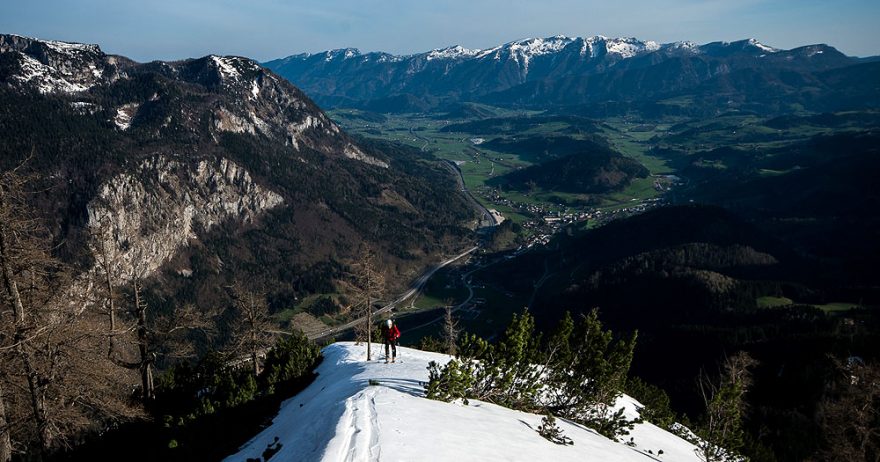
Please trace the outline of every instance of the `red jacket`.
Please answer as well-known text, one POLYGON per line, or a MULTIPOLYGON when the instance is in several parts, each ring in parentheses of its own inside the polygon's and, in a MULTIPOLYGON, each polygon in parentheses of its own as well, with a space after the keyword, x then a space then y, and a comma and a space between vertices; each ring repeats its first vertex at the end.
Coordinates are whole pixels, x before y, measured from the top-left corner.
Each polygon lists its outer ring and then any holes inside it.
POLYGON ((384 337, 385 335, 385 340, 390 342, 398 339, 401 334, 396 324, 395 324, 388 328, 387 326, 383 329, 384 337))

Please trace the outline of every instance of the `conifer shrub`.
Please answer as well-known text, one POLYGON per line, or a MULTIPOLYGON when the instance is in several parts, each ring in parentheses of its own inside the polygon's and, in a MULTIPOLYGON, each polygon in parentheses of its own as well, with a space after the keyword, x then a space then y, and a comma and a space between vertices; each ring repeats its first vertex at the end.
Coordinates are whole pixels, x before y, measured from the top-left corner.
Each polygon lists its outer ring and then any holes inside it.
POLYGON ((542 342, 540 334, 535 332, 534 319, 526 312, 515 315, 499 343, 493 344, 474 335, 463 335, 458 355, 444 366, 432 361, 428 367, 430 377, 425 391, 428 398, 446 401, 476 399, 523 411, 551 413, 585 425, 612 439, 627 435, 636 421, 627 419, 622 409, 616 409, 615 403, 625 386, 636 340, 635 334, 628 338, 615 340, 611 332, 603 329, 595 310, 576 322, 566 313, 554 335, 546 342, 542 342))
POLYGON ((677 418, 673 409, 672 411, 669 397, 664 390, 654 385, 645 382, 638 377, 633 376, 627 379, 625 391, 628 395, 639 401, 644 406, 639 409, 641 417, 645 420, 663 429, 670 429, 675 422, 677 418))
POLYGON ((555 419, 552 414, 548 414, 542 419, 542 423, 538 428, 538 433, 546 439, 556 444, 563 445, 572 445, 575 443, 570 438, 564 435, 562 430, 558 426, 555 419))

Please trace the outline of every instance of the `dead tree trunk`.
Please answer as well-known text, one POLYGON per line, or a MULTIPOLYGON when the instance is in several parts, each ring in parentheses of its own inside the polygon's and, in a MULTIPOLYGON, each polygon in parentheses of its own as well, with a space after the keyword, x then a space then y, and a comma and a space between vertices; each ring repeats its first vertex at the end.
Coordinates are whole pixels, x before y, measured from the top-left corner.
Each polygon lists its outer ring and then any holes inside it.
POLYGON ((10 428, 7 418, 7 414, 5 404, 5 397, 4 399, 2 384, 0 384, 0 462, 10 462, 12 455, 12 451, 11 440, 9 432, 10 428))
POLYGON ((141 287, 139 282, 135 281, 134 286, 135 306, 137 321, 137 332, 138 346, 140 357, 140 370, 143 390, 142 397, 144 401, 150 401, 154 396, 154 388, 152 368, 154 360, 154 356, 149 347, 149 333, 146 316, 147 310, 147 305, 141 298, 141 287))
POLYGON ((108 350, 108 358, 113 358, 116 345, 116 334, 117 336, 114 284, 112 274, 112 265, 106 241, 107 225, 102 222, 95 238, 98 240, 100 261, 98 263, 104 273, 104 283, 106 287, 107 295, 107 313, 109 321, 108 350))
POLYGON ((458 324, 453 315, 453 308, 451 300, 448 300, 445 306, 443 339, 445 345, 446 353, 453 356, 457 354, 457 344, 459 333, 458 324))

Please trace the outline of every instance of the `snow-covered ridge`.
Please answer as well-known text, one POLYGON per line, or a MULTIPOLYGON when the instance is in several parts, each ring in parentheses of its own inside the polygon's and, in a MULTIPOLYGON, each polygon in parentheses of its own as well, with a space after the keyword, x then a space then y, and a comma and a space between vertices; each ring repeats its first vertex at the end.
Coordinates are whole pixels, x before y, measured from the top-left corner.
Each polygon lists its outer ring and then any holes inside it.
MULTIPOLYGON (((226 461, 241 461, 257 457, 272 443, 281 443, 280 450, 272 459, 306 461, 527 461, 550 460, 555 462, 591 460, 600 461, 699 461, 692 444, 649 423, 637 424, 631 433, 632 446, 610 440, 585 427, 559 419, 558 425, 575 443, 571 446, 560 446, 545 439, 536 432, 543 417, 473 400, 468 406, 425 399, 422 384, 428 380, 426 367, 429 361, 444 363, 451 358, 445 355, 399 347, 398 363, 385 365, 381 345, 373 344, 374 361, 365 361, 365 346, 342 341, 323 349, 324 361, 318 368, 316 381, 294 397, 284 402, 273 422, 226 461)), ((629 418, 636 417, 640 406, 637 401, 625 396, 618 403, 629 418)))
POLYGON ((428 60, 458 60, 491 58, 495 60, 512 59, 527 68, 532 58, 563 52, 569 45, 576 43, 580 45, 578 49, 581 56, 593 58, 608 54, 622 60, 657 52, 672 52, 696 55, 706 53, 707 48, 714 47, 746 46, 765 53, 776 53, 782 50, 766 45, 753 38, 732 42, 714 42, 710 44, 700 45, 690 41, 663 43, 650 40, 645 41, 632 37, 622 37, 612 38, 601 35, 582 37, 557 36, 543 38, 524 38, 486 49, 470 49, 460 45, 439 48, 426 52, 407 55, 394 55, 382 52, 374 52, 363 54, 356 48, 347 48, 331 50, 318 54, 303 53, 286 57, 283 61, 300 60, 304 61, 315 56, 322 56, 326 62, 349 59, 359 57, 365 62, 397 62, 423 56, 428 60))
POLYGON ((34 42, 43 44, 49 49, 57 53, 65 54, 76 53, 83 53, 102 54, 100 47, 96 44, 87 44, 50 40, 46 40, 14 34, 2 34, 11 42, 29 43, 34 42))
POLYGON ((465 48, 459 45, 454 46, 441 49, 431 50, 433 51, 427 53, 426 59, 430 60, 437 59, 454 59, 474 56, 482 50, 473 50, 465 48))
POLYGON ((325 56, 325 61, 328 62, 341 58, 343 60, 353 58, 361 55, 360 51, 355 48, 344 48, 342 49, 336 49, 327 51, 322 54, 325 56))
POLYGON ((753 38, 748 39, 748 44, 768 53, 775 53, 781 50, 766 45, 760 42, 753 38))
POLYGON ((46 40, 42 42, 47 45, 51 49, 59 53, 67 53, 82 52, 98 54, 102 53, 99 46, 96 44, 86 44, 67 42, 46 40))
POLYGON ((677 42, 674 42, 662 45, 661 48, 665 50, 672 51, 678 51, 690 53, 694 54, 698 54, 702 53, 700 46, 694 42, 690 41, 681 41, 677 42))

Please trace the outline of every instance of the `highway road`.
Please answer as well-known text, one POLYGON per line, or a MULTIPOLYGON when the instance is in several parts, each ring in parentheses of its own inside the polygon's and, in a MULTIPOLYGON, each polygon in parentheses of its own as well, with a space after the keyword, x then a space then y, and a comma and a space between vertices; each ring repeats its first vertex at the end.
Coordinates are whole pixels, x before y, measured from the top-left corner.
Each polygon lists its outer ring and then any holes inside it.
POLYGON ((499 224, 493 214, 474 197, 470 191, 466 188, 461 170, 454 162, 447 160, 443 160, 442 163, 455 174, 460 189, 472 205, 476 209, 481 213, 481 220, 478 228, 484 228, 498 225, 499 224))
MULTIPOLYGON (((373 312, 374 317, 391 311, 399 304, 416 295, 420 292, 426 283, 437 271, 450 264, 476 251, 479 247, 475 246, 457 255, 429 268, 418 278, 411 284, 409 289, 400 295, 393 301, 373 312)), ((309 335, 309 338, 313 340, 320 339, 345 332, 353 328, 360 323, 364 322, 365 317, 361 317, 342 325, 321 332, 316 334, 309 335)))

